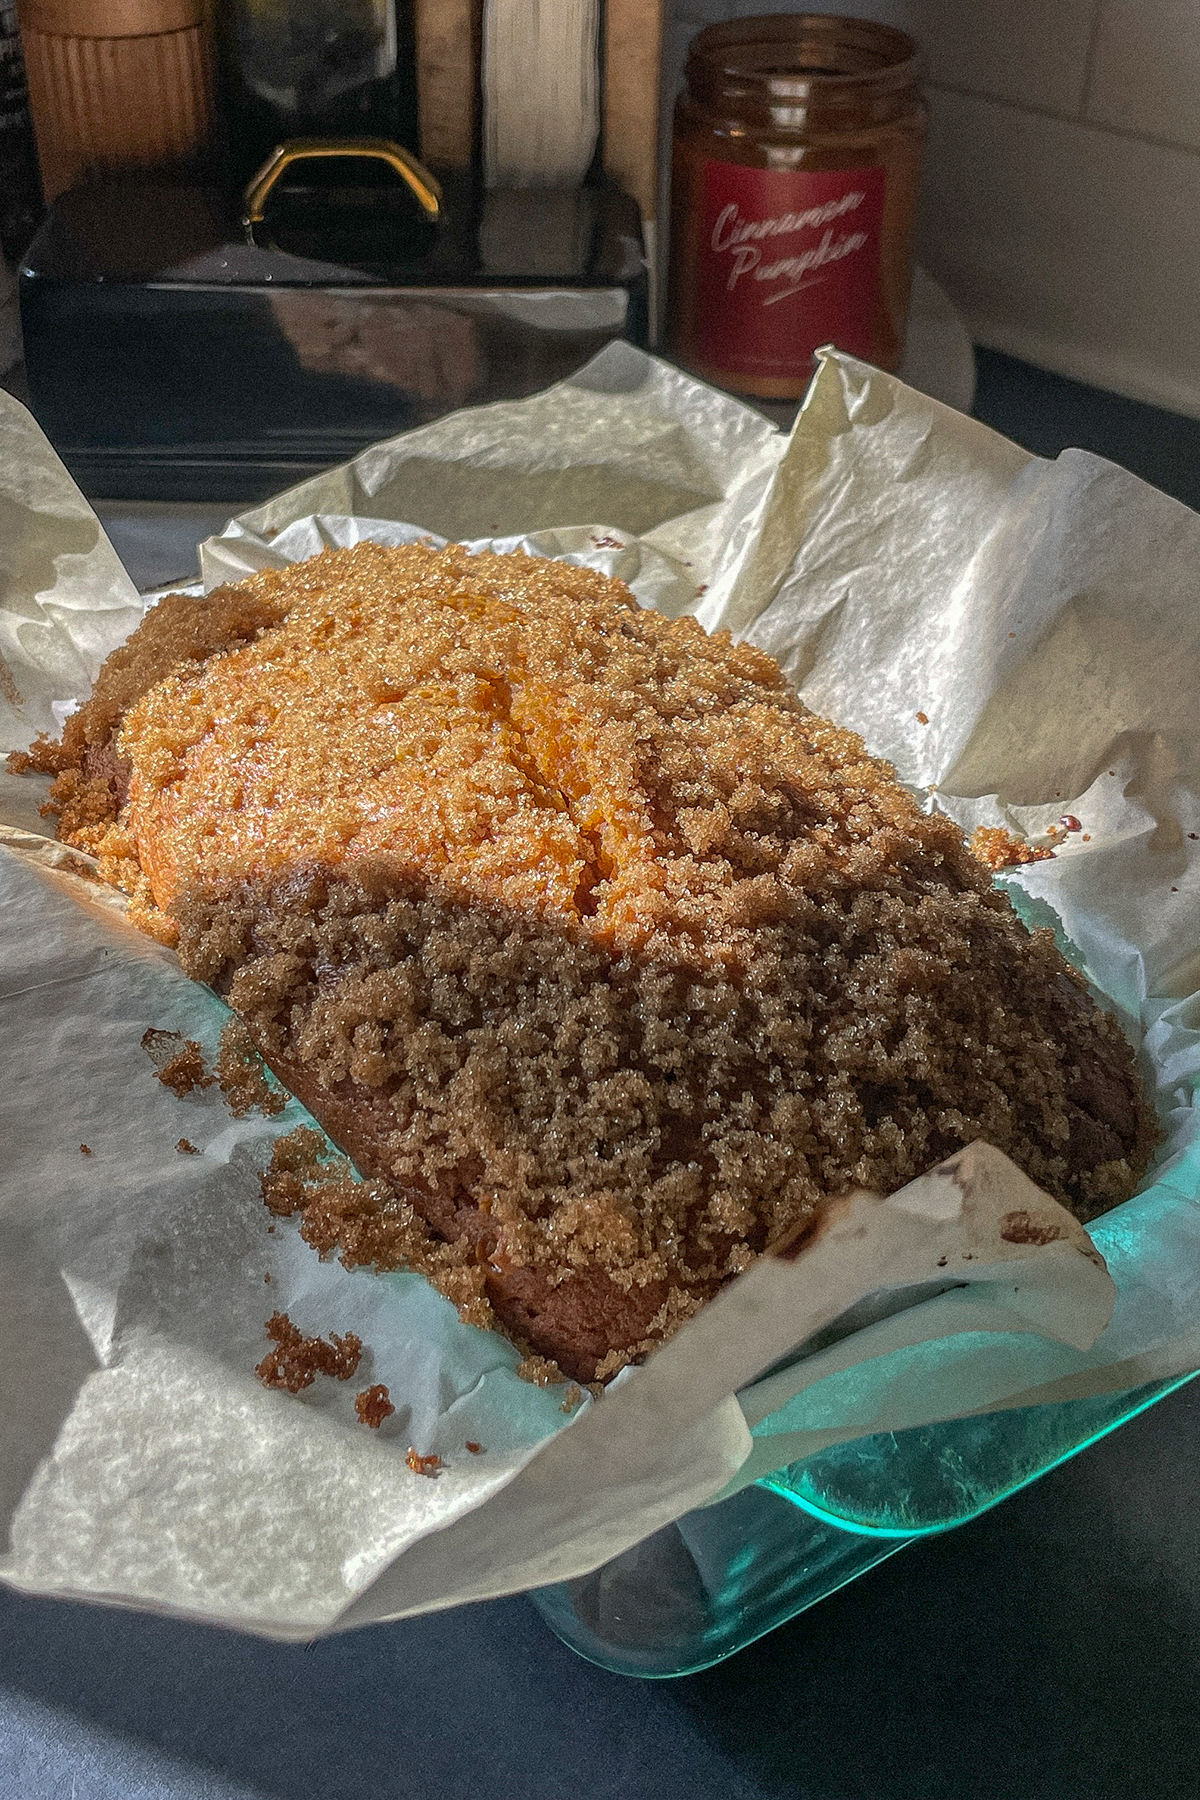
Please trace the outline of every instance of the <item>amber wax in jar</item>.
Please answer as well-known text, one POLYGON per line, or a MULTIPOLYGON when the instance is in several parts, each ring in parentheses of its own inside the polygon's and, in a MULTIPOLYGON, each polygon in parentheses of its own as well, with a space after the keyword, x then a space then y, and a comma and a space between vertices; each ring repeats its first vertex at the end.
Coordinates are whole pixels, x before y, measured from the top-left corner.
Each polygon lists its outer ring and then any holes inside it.
POLYGON ((901 359, 911 280, 911 241, 927 122, 915 45, 903 32, 871 22, 814 13, 747 18, 701 30, 691 44, 684 88, 675 110, 667 339, 672 356, 691 370, 730 391, 771 399, 800 398, 812 377, 814 350, 829 343, 890 371, 901 359))

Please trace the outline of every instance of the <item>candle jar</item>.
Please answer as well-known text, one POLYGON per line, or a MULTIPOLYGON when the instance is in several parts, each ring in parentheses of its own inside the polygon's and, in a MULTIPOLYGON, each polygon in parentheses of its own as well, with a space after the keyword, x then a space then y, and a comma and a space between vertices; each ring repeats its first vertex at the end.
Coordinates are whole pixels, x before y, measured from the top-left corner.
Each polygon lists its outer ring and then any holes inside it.
POLYGON ((911 242, 927 122, 915 45, 903 32, 870 21, 802 14, 749 18, 705 28, 693 40, 675 116, 667 341, 675 360, 716 385, 744 395, 783 400, 801 398, 812 375, 814 350, 827 342, 890 371, 901 359, 911 283, 911 242))
POLYGON ((100 173, 197 161, 209 144, 214 118, 209 0, 18 0, 32 115, 46 201, 85 178, 100 173))

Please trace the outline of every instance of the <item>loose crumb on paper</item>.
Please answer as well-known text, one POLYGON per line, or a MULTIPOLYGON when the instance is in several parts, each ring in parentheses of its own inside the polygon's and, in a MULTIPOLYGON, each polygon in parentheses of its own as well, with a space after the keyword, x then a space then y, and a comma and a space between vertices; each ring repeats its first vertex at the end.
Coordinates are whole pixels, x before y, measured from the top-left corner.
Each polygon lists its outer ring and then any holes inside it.
POLYGON ((1027 843, 1005 828, 980 826, 971 834, 970 847, 973 853, 984 866, 995 872, 1007 867, 1027 864, 1053 857, 1053 851, 1047 848, 1027 843))
POLYGON ((1043 1246, 1061 1240, 1065 1233, 1057 1222, 1042 1220, 1027 1210, 1017 1210, 1005 1214, 1001 1221, 1000 1234, 1002 1239, 1017 1245, 1043 1246))
POLYGON ((516 1372, 519 1378, 532 1384, 544 1387, 563 1383, 566 1378, 556 1362, 550 1359, 537 1354, 528 1354, 521 1359, 516 1372))
POLYGON ((80 1143, 79 1150, 82 1155, 91 1156, 93 1153, 89 1145, 85 1143, 80 1143))
POLYGON ((437 1453, 421 1455, 410 1445, 405 1458, 407 1466, 413 1473, 432 1478, 440 1474, 445 1467, 443 1459, 437 1453))
POLYGON ((915 714, 916 721, 922 725, 928 725, 929 721, 928 715, 923 711, 917 711, 915 714))
POLYGON ((285 1313, 276 1312, 266 1323, 266 1333, 276 1344, 254 1371, 261 1382, 269 1388, 280 1388, 294 1394, 311 1385, 319 1372, 342 1381, 350 1379, 356 1371, 363 1353, 362 1340, 351 1331, 341 1336, 332 1333, 328 1340, 318 1337, 305 1337, 285 1313))
POLYGON ((359 1421, 371 1429, 378 1430, 386 1418, 394 1414, 396 1409, 390 1400, 389 1388, 383 1384, 375 1384, 355 1395, 355 1409, 359 1421))
POLYGON ((464 1322, 487 1329, 496 1323, 485 1295, 485 1271, 475 1255, 473 1244, 440 1242, 410 1204, 382 1180, 358 1181, 348 1160, 332 1152, 322 1133, 304 1125, 275 1140, 270 1166, 260 1179, 264 1203, 278 1217, 300 1216, 300 1236, 324 1259, 336 1252, 346 1268, 369 1266, 382 1270, 409 1269, 425 1276, 457 1309, 464 1322))
POLYGON ((288 1103, 288 1096, 283 1089, 272 1083, 241 1019, 231 1017, 222 1030, 217 1061, 217 1079, 226 1104, 235 1118, 243 1118, 255 1109, 272 1117, 283 1111, 288 1103))
MULTIPOLYGON (((92 861, 81 855, 68 853, 61 856, 54 866, 60 870, 97 885, 104 885, 95 865, 92 861)), ((45 817, 45 809, 39 807, 39 813, 45 817)))
POLYGON ((475 1455, 479 1455, 485 1453, 485 1447, 479 1442, 472 1440, 465 1440, 465 1447, 470 1454, 475 1455))
POLYGON ((141 1046, 154 1065, 157 1079, 181 1098, 198 1089, 206 1089, 214 1085, 215 1078, 206 1067, 202 1046, 195 1040, 184 1038, 180 1032, 149 1027, 141 1038, 141 1046))
POLYGON ((177 1142, 175 1147, 177 1152, 181 1154, 192 1155, 197 1155, 200 1153, 197 1146, 185 1137, 181 1137, 177 1142))

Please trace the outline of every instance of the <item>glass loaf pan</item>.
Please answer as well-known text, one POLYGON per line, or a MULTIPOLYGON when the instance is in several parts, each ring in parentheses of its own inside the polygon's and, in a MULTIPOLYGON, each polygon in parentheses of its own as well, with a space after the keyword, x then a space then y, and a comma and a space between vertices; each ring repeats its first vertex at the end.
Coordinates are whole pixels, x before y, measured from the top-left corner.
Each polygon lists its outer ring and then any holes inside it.
MULTIPOLYGON (((536 1591, 530 1596, 556 1635, 586 1659, 617 1673, 654 1679, 692 1674, 732 1655, 919 1538, 965 1524, 1195 1378, 1191 1372, 1129 1390, 988 1413, 909 1430, 853 1439, 778 1470, 728 1498, 692 1512, 587 1576, 536 1591)), ((1138 1263, 1139 1241, 1121 1206, 1088 1227, 1117 1284, 1138 1263)), ((1172 1188, 1200 1199, 1200 1150, 1195 1146, 1172 1174, 1172 1188)), ((1154 1185, 1140 1199, 1153 1202, 1154 1185)))
POLYGON ((909 1431, 857 1439, 771 1474, 733 1496, 686 1515, 586 1577, 538 1590, 530 1596, 555 1635, 587 1660, 616 1673, 647 1678, 688 1676, 731 1656, 920 1538, 968 1522, 1195 1378, 1189 1373, 1133 1390, 981 1415, 909 1431))

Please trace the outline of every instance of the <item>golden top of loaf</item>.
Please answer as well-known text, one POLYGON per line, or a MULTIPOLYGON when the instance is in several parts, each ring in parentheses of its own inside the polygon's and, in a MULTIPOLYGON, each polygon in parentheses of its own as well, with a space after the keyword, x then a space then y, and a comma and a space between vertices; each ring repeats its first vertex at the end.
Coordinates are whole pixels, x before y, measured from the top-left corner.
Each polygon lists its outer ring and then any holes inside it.
POLYGON ((651 1348, 769 1244, 813 1219, 824 1198, 858 1186, 888 1193, 974 1139, 989 1141, 1084 1218, 1131 1193, 1156 1137, 1127 1043, 1044 932, 1029 934, 948 819, 927 815, 856 736, 809 714, 762 652, 639 608, 623 585, 582 566, 527 557, 365 544, 220 590, 203 602, 166 599, 104 668, 92 699, 33 760, 55 770, 61 835, 100 853, 102 871, 134 892, 139 917, 176 938, 185 969, 225 991, 266 1060, 355 1160, 366 1181, 337 1183, 282 1168, 273 1205, 300 1212, 308 1241, 355 1263, 423 1266, 474 1320, 499 1318, 518 1339, 581 1379, 601 1378, 651 1348))
POLYGON ((610 944, 645 945, 664 932, 690 935, 709 958, 745 941, 745 929, 786 914, 791 896, 820 875, 860 880, 916 851, 953 862, 959 882, 987 887, 953 827, 925 816, 857 737, 805 712, 768 655, 640 608, 623 584, 588 568, 537 558, 363 545, 255 581, 289 600, 284 620, 253 641, 160 681, 125 718, 118 749, 131 766, 129 798, 139 860, 161 909, 183 892, 312 861, 334 866, 382 851, 450 889, 578 925, 610 944))

